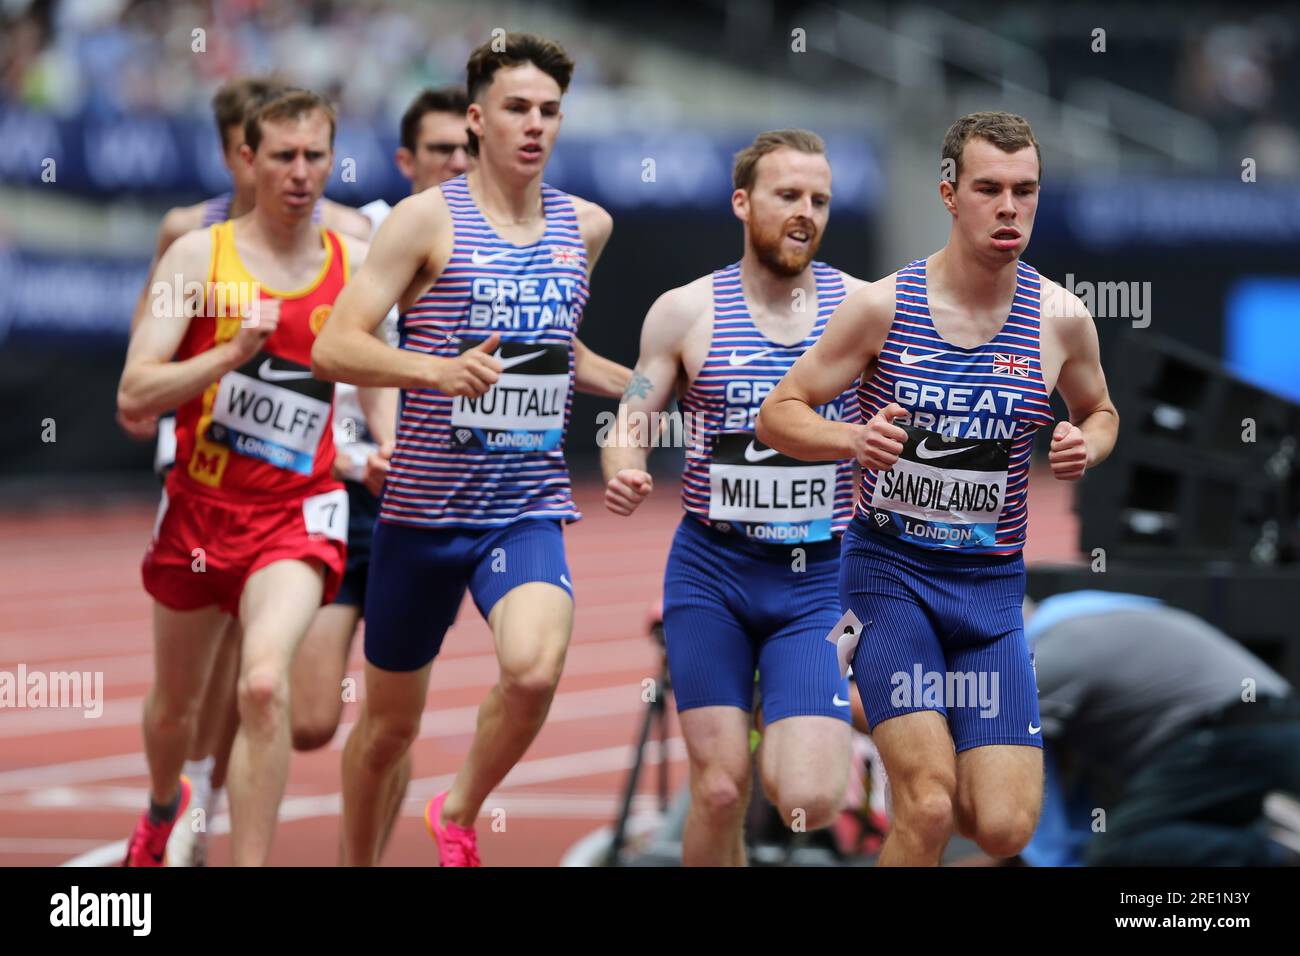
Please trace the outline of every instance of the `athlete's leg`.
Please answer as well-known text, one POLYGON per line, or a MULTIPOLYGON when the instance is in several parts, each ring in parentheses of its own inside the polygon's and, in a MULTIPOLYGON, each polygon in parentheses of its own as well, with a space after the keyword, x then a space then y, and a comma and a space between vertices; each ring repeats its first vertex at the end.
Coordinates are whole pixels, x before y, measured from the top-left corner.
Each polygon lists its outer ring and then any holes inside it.
POLYGON ((536 581, 516 586, 494 604, 488 616, 499 664, 499 680, 480 706, 474 741, 443 806, 443 819, 468 828, 473 826, 483 802, 524 754, 540 730, 548 712, 562 670, 572 626, 574 601, 562 586, 536 581))
POLYGON ((1037 826, 1043 795, 1043 761, 1041 748, 1015 745, 989 745, 966 750, 957 755, 957 796, 956 813, 960 831, 978 844, 985 853, 996 858, 1008 858, 1016 855, 1028 844, 1037 826))
POLYGON ((760 646, 758 666, 765 727, 758 759, 763 786, 786 826, 802 833, 832 824, 840 808, 848 781, 851 703, 847 680, 840 675, 836 645, 826 639, 840 617, 837 583, 839 559, 837 543, 829 542, 808 544, 809 564, 794 572, 786 558, 771 562, 759 584, 770 584, 767 600, 756 594, 750 605, 764 610, 764 629, 772 628, 771 634, 760 646))
POLYGON ((752 775, 749 734, 752 718, 747 711, 731 706, 704 706, 682 711, 679 715, 690 761, 690 803, 683 833, 683 866, 744 866, 746 862, 743 834, 743 821, 749 799, 752 775))
POLYGON ((426 530, 381 522, 375 526, 365 601, 365 671, 366 693, 357 722, 348 737, 343 754, 343 809, 341 859, 345 865, 376 865, 399 810, 411 769, 409 749, 419 732, 432 664, 462 602, 468 575, 468 535, 426 530))
POLYGON ((395 774, 395 778, 388 789, 389 797, 389 806, 386 816, 386 824, 380 839, 379 853, 380 859, 389 843, 397 820, 400 815, 412 773, 412 758, 409 749, 403 754, 395 774))
POLYGON ((175 798, 182 766, 197 734, 204 688, 208 681, 228 618, 216 605, 187 611, 172 610, 154 601, 154 682, 145 701, 143 730, 150 777, 150 797, 157 805, 166 806, 175 798))
POLYGON ((822 828, 833 822, 841 806, 848 779, 850 725, 842 719, 820 716, 803 716, 774 721, 767 724, 760 749, 760 768, 765 790, 779 810, 784 824, 800 832, 822 828))
POLYGON ((324 573, 321 561, 282 559, 259 568, 248 577, 240 599, 240 617, 244 633, 238 690, 240 726, 232 748, 229 771, 232 854, 233 865, 264 865, 269 854, 286 781, 291 748, 289 720, 289 672, 292 658, 322 600, 324 573))
POLYGON ((746 865, 743 824, 752 782, 750 735, 755 691, 756 643, 740 616, 752 602, 756 582, 772 571, 771 564, 734 548, 725 536, 684 516, 674 536, 665 569, 663 607, 664 632, 671 682, 690 762, 690 803, 683 836, 683 862, 687 865, 746 865))
POLYGON ((342 864, 367 867, 378 864, 382 846, 390 832, 410 775, 410 746, 417 736, 425 704, 432 660, 413 671, 391 671, 382 669, 367 661, 365 668, 366 692, 359 719, 349 735, 344 749, 342 777, 343 827, 342 864))
POLYGON ((939 863, 954 826, 954 805, 957 782, 953 744, 943 715, 935 711, 915 711, 885 721, 873 727, 872 738, 882 757, 890 783, 893 805, 891 826, 878 859, 879 865, 934 866, 939 863))
POLYGON ((936 573, 913 554, 886 546, 858 527, 856 518, 845 533, 840 565, 840 596, 845 607, 851 608, 863 625, 851 664, 873 740, 881 756, 891 787, 893 818, 878 861, 880 865, 937 865, 953 830, 956 781, 955 751, 941 694, 947 663, 938 637, 929 592, 936 573))
POLYGON ((233 700, 233 692, 237 678, 239 661, 239 622, 231 618, 221 641, 202 703, 198 732, 188 758, 197 761, 216 755, 233 700))
POLYGON ((1013 857, 1028 843, 1036 829, 1043 798, 1042 738, 1035 677, 1023 630, 1024 560, 1018 557, 983 566, 969 577, 969 594, 960 612, 960 625, 945 643, 950 673, 961 677, 964 694, 948 708, 948 720, 957 753, 958 782, 956 812, 958 830, 995 858, 1013 857))
POLYGON ((319 608, 294 658, 291 669, 291 721, 293 748, 300 751, 314 750, 329 744, 337 730, 343 707, 342 683, 346 672, 347 660, 360 615, 360 606, 334 603, 319 608))
MULTIPOLYGON (((223 642, 223 654, 225 671, 220 677, 224 691, 222 696, 223 706, 220 712, 210 751, 214 758, 212 777, 212 787, 215 792, 225 786, 231 750, 239 725, 239 715, 237 695, 240 661, 243 643, 243 631, 239 621, 232 619, 223 642), (226 656, 226 648, 232 648, 230 654, 226 656)), ((214 682, 219 678, 214 674, 214 682)))

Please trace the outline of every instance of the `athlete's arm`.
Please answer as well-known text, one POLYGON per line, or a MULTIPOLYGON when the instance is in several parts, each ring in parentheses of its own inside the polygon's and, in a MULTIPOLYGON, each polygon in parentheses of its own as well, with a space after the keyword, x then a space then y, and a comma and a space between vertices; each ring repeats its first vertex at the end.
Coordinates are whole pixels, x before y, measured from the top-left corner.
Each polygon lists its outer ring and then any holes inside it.
MULTIPOLYGON (((367 427, 381 449, 391 445, 395 439, 398 390, 392 387, 374 387, 364 386, 357 389, 358 400, 365 418, 367 427)), ((361 272, 368 256, 370 247, 368 243, 346 233, 339 233, 347 251, 349 267, 349 280, 361 272)), ((382 322, 373 332, 382 341, 387 341, 383 334, 384 326, 382 322)))
MULTIPOLYGON (((148 270, 147 278, 132 315, 130 333, 134 333, 143 316, 149 313, 149 301, 153 277, 159 262, 166 251, 177 238, 189 231, 200 227, 202 219, 202 203, 194 206, 173 208, 165 214, 159 228, 155 251, 148 270)), ((157 434, 157 415, 149 415, 139 418, 131 418, 119 410, 116 417, 119 425, 134 440, 149 440, 157 434)))
POLYGON ((692 319, 693 288, 688 286, 672 290, 660 296, 652 306, 644 321, 637 364, 623 393, 614 427, 606 432, 601 451, 602 471, 607 484, 605 498, 607 508, 617 514, 629 516, 653 488, 652 479, 646 469, 649 451, 652 446, 658 413, 664 411, 671 400, 682 364, 682 345, 692 319))
POLYGON ((591 350, 575 337, 574 341, 575 357, 575 389, 586 394, 615 398, 622 396, 632 377, 632 370, 591 350))
POLYGON ((846 390, 875 361, 893 318, 895 283, 892 275, 848 295, 835 310, 818 340, 799 358, 763 402, 756 420, 755 432, 760 442, 800 460, 821 461, 855 458, 865 467, 890 468, 905 444, 907 434, 891 422, 905 411, 893 402, 865 425, 828 421, 814 410, 846 390))
POLYGON ((175 241, 185 234, 201 227, 203 203, 191 206, 171 208, 164 216, 159 227, 155 252, 149 268, 148 279, 144 286, 138 299, 131 323, 131 332, 133 335, 141 319, 150 312, 149 302, 157 268, 163 256, 175 241))
MULTIPOLYGON (((621 397, 631 378, 632 370, 592 351, 574 336, 575 389, 582 393, 612 398, 621 397)), ((612 233, 613 221, 609 213, 598 205, 578 197, 573 197, 580 232, 586 245, 588 274, 589 280, 612 233)))
POLYGON ((392 347, 373 334, 391 308, 421 275, 431 271, 436 278, 450 253, 451 231, 450 215, 441 191, 431 189, 401 201, 382 225, 371 244, 366 267, 350 280, 337 298, 330 318, 316 339, 312 351, 313 376, 323 380, 348 382, 360 386, 390 386, 404 388, 434 388, 450 395, 482 395, 499 379, 500 361, 491 355, 501 339, 497 333, 453 360, 392 347), (436 254, 442 255, 442 262, 433 263, 436 254))
POLYGON ((370 219, 358 210, 322 197, 321 224, 327 229, 365 241, 371 239, 372 225, 370 219))
POLYGON ((243 323, 233 338, 178 363, 172 360, 192 320, 184 306, 188 299, 182 294, 181 311, 177 315, 174 287, 179 282, 181 291, 205 286, 211 243, 209 230, 195 230, 180 238, 164 253, 154 273, 148 316, 140 321, 132 335, 118 393, 118 410, 130 419, 156 415, 194 398, 212 383, 253 356, 278 325, 279 299, 261 300, 255 304, 256 314, 243 323))
POLYGON ((1069 411, 1069 421, 1058 422, 1053 431, 1048 459, 1055 478, 1062 480, 1078 480, 1086 470, 1104 461, 1113 448, 1117 437, 1119 420, 1118 412, 1110 398, 1101 362, 1095 321, 1075 295, 1061 290, 1066 304, 1063 314, 1054 318, 1064 352, 1064 359, 1056 386, 1069 411))

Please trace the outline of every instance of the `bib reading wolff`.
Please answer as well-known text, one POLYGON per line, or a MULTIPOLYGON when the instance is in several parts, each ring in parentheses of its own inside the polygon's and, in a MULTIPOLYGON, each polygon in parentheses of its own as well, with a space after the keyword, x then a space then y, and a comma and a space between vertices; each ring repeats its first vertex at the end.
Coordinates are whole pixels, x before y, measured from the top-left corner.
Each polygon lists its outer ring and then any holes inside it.
POLYGON ((177 416, 177 477, 210 493, 231 492, 245 500, 250 494, 287 495, 332 482, 334 448, 331 424, 333 385, 311 377, 310 350, 349 274, 346 250, 336 233, 319 230, 326 253, 319 274, 306 286, 297 290, 273 290, 262 285, 245 269, 236 249, 232 221, 211 226, 212 248, 206 314, 193 318, 175 358, 182 360, 233 338, 241 328, 241 309, 253 295, 280 300, 279 323, 259 352, 178 409, 177 416))
POLYGON ((932 322, 926 292, 926 260, 918 260, 897 273, 895 315, 871 379, 858 386, 858 400, 864 422, 892 402, 906 409, 907 415, 895 421, 909 436, 897 461, 890 470, 864 469, 858 510, 875 531, 927 548, 994 554, 1014 553, 1023 547, 1027 523, 1028 468, 1036 429, 1053 421, 1040 363, 1040 277, 1027 263, 1017 264, 1017 284, 1010 312, 1002 327, 985 345, 962 349, 941 338, 932 322))

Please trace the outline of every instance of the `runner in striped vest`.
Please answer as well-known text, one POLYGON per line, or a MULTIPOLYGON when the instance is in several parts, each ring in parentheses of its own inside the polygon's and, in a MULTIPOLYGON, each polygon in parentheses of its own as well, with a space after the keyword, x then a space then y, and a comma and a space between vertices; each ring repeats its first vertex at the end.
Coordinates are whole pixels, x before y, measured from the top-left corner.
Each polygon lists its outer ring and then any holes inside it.
POLYGON ((574 387, 613 397, 621 393, 631 371, 580 349, 576 337, 588 293, 589 274, 613 227, 604 209, 541 182, 559 128, 561 99, 574 65, 558 44, 532 35, 514 34, 474 50, 467 67, 469 144, 478 161, 468 174, 406 199, 393 210, 377 234, 366 278, 348 288, 314 352, 315 367, 329 379, 402 388, 398 433, 374 538, 365 608, 366 700, 344 753, 344 858, 349 864, 377 863, 383 827, 400 795, 403 758, 418 729, 430 667, 468 589, 494 634, 501 668, 501 681, 484 703, 472 748, 452 787, 432 799, 425 814, 443 865, 474 866, 480 863, 473 825, 484 799, 521 757, 540 729, 558 680, 572 625, 573 585, 564 552, 562 526, 578 519, 562 451, 574 387), (400 347, 394 348, 371 334, 393 303, 399 304, 400 347))
POLYGON ((1029 463, 1036 428, 1054 423, 1048 397, 1057 389, 1070 413, 1052 428, 1049 462, 1056 479, 1073 481, 1110 454, 1119 422, 1100 365, 1095 324, 1079 300, 1020 260, 1032 230, 1041 173, 1038 145, 1025 119, 1006 113, 975 113, 956 121, 945 137, 940 195, 952 221, 947 246, 846 299, 822 338, 768 397, 759 416, 758 435, 791 457, 816 460, 856 458, 864 470, 856 514, 844 537, 839 595, 861 637, 853 659, 854 678, 893 787, 895 822, 881 853, 882 864, 936 864, 954 827, 996 858, 1017 854, 1035 830, 1042 794, 1041 728, 1032 662, 1024 637, 1022 613, 1029 463), (814 408, 855 381, 864 425, 826 421, 814 408))
MULTIPOLYGON (((664 580, 664 627, 673 691, 690 757, 692 797, 682 844, 687 865, 731 865, 745 863, 742 826, 751 774, 749 743, 757 668, 764 728, 759 763, 765 791, 794 830, 821 828, 832 822, 848 780, 850 698, 835 644, 826 640, 840 616, 836 587, 841 536, 852 516, 854 476, 852 460, 798 461, 762 444, 754 434, 755 417, 764 398, 797 359, 816 343, 846 292, 865 284, 813 259, 828 220, 832 175, 821 138, 803 129, 765 132, 735 158, 733 210, 745 225, 745 251, 741 261, 662 295, 646 316, 638 365, 620 410, 619 431, 602 448, 607 507, 618 515, 632 514, 649 492, 648 449, 665 441, 658 423, 675 394, 679 399, 680 423, 669 422, 668 436, 679 435, 687 450, 681 491, 685 513, 670 548, 664 580)), ((819 406, 819 413, 836 422, 858 422, 858 406, 848 386, 819 406)))

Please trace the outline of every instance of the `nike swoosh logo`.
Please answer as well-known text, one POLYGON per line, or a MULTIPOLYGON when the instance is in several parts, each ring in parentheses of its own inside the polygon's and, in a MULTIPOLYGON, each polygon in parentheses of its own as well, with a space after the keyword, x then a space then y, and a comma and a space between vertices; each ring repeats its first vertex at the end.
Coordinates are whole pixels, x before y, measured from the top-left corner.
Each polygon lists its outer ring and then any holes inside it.
POLYGON ((471 254, 471 260, 472 264, 480 266, 492 263, 504 257, 512 254, 513 250, 504 250, 488 255, 483 254, 480 249, 475 248, 471 254))
POLYGON ((775 449, 770 449, 759 452, 756 448, 753 441, 751 441, 744 450, 744 457, 746 461, 757 463, 779 454, 779 450, 775 449))
POLYGON ((261 378, 266 381, 281 381, 307 379, 312 378, 312 373, 308 370, 301 371, 276 369, 272 367, 269 357, 259 366, 258 373, 261 378))
POLYGON ((833 702, 834 706, 847 707, 851 706, 850 701, 842 700, 836 692, 833 698, 833 702))
POLYGON ((560 579, 563 584, 572 589, 573 585, 567 578, 565 575, 561 574, 560 579))
POLYGON ((922 354, 912 353, 906 347, 900 356, 901 363, 905 365, 913 365, 931 358, 951 353, 947 351, 938 351, 922 354))
POLYGON ((741 355, 737 350, 733 350, 730 355, 728 360, 728 364, 733 367, 740 367, 756 359, 767 355, 780 349, 773 347, 741 355))
POLYGON ((1038 734, 1041 730, 1041 725, 1036 727, 1030 722, 1028 729, 1029 734, 1034 735, 1038 734))
POLYGON ((503 371, 537 357, 545 354, 545 349, 507 358, 502 358, 500 350, 493 354, 497 358, 501 361, 503 371))
POLYGON ((918 458, 925 459, 935 459, 955 454, 974 448, 978 446, 964 446, 959 448, 944 450, 931 450, 926 448, 926 439, 916 446, 915 452, 918 458))

